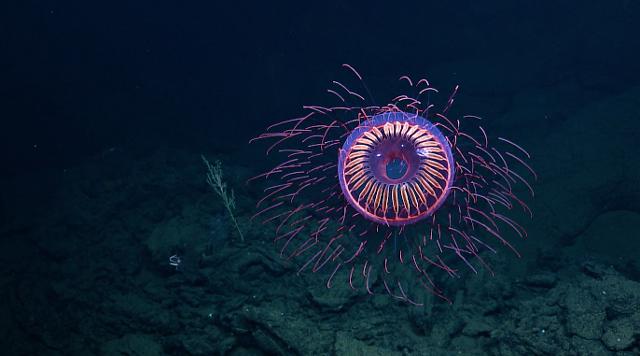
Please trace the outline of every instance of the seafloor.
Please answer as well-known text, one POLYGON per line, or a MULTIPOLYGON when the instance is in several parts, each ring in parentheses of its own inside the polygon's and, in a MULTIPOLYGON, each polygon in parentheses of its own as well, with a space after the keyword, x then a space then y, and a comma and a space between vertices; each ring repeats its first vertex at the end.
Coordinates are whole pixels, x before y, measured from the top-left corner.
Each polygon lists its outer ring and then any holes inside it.
POLYGON ((143 355, 179 354, 190 355, 453 355, 636 355, 640 353, 640 167, 637 162, 640 112, 640 88, 616 88, 616 84, 587 74, 542 85, 523 86, 504 77, 504 93, 487 93, 472 87, 457 104, 492 117, 491 129, 504 132, 530 150, 539 177, 527 241, 515 242, 523 256, 520 260, 506 250, 489 257, 497 275, 471 274, 456 282, 452 305, 426 297, 426 307, 418 308, 382 295, 371 297, 338 284, 327 290, 320 276, 296 273, 295 265, 280 258, 272 242, 272 230, 249 221, 259 191, 244 182, 257 172, 253 162, 263 153, 253 146, 234 153, 201 152, 223 162, 226 176, 238 199, 237 213, 247 241, 241 244, 228 219, 223 205, 205 183, 200 153, 184 149, 135 150, 117 146, 80 165, 46 175, 8 180, 2 193, 1 269, 0 333, 5 354, 20 355, 68 354, 143 355), (176 254, 183 260, 178 270, 169 264, 169 256, 176 254))

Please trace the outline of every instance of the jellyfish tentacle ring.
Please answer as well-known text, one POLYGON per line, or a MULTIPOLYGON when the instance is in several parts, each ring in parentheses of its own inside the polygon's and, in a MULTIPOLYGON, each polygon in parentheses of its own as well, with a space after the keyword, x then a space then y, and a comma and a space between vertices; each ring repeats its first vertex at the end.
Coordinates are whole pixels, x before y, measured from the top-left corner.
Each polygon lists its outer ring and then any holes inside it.
POLYGON ((268 169, 249 181, 264 182, 253 218, 273 227, 275 242, 283 258, 299 261, 299 272, 324 273, 329 289, 340 279, 352 290, 370 294, 383 292, 396 299, 419 305, 421 291, 426 291, 449 301, 442 285, 468 271, 476 274, 481 269, 492 271, 488 258, 505 247, 520 256, 513 241, 527 237, 527 232, 518 221, 522 215, 533 217, 524 195, 534 195, 530 182, 538 177, 529 164, 530 155, 524 148, 508 139, 487 134, 479 116, 454 114, 452 110, 458 87, 438 105, 433 104, 438 92, 427 79, 399 78, 406 92, 391 98, 386 105, 377 105, 358 92, 358 87, 371 96, 362 76, 351 66, 345 63, 346 80, 334 80, 326 93, 336 101, 334 106, 306 105, 301 116, 275 123, 253 141, 269 141, 266 151, 268 159, 272 160, 268 169))

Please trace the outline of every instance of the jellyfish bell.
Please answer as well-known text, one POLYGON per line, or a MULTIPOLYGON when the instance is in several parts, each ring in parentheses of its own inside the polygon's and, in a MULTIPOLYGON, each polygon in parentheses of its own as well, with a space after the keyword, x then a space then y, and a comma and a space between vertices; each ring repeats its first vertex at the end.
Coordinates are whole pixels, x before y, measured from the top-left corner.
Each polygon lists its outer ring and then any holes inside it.
POLYGON ((338 174, 341 189, 351 206, 366 218, 378 223, 396 226, 411 224, 430 216, 439 208, 448 196, 454 176, 453 156, 449 145, 441 131, 427 120, 415 114, 400 111, 377 114, 355 128, 345 141, 339 155, 338 174))

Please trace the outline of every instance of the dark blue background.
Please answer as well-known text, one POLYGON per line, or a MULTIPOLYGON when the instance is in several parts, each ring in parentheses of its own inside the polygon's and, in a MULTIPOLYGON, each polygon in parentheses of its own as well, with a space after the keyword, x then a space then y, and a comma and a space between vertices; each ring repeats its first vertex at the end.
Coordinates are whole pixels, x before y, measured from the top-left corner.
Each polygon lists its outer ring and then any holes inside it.
MULTIPOLYGON (((267 123, 296 114, 301 106, 319 95, 343 62, 354 64, 373 81, 378 77, 427 74, 446 78, 451 73, 431 73, 431 68, 440 63, 463 59, 488 58, 508 76, 528 71, 527 65, 500 58, 502 53, 524 53, 535 62, 539 57, 545 75, 561 79, 584 71, 618 81, 606 91, 637 84, 639 35, 637 23, 638 4, 626 1, 591 1, 498 2, 458 1, 453 5, 439 1, 423 1, 410 6, 388 2, 346 3, 304 2, 191 2, 169 1, 96 2, 76 1, 10 1, 1 6, 0 115, 2 122, 1 159, 10 174, 46 169, 63 169, 114 147, 142 148, 164 145, 215 147, 222 151, 240 148, 267 123)), ((484 82, 485 86, 500 91, 500 83, 484 82)))

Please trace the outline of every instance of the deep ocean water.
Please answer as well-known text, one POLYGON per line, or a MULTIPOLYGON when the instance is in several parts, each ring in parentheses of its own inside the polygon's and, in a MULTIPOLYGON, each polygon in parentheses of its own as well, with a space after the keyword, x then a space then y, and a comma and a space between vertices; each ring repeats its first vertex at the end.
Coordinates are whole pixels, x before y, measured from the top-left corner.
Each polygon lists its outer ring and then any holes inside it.
POLYGON ((1 280, 0 327, 3 355, 637 355, 640 351, 640 165, 637 141, 640 136, 640 4, 618 0, 609 2, 541 1, 534 4, 458 2, 454 5, 431 1, 394 8, 387 3, 349 4, 183 4, 148 2, 100 5, 77 2, 26 2, 2 5, 2 37, 0 115, 2 122, 0 212, 1 280), (357 65, 377 99, 385 102, 402 74, 425 75, 440 88, 461 87, 455 103, 458 113, 482 115, 487 129, 509 137, 528 149, 539 179, 534 183, 533 219, 523 222, 529 237, 511 240, 523 257, 504 251, 485 255, 495 273, 467 271, 443 284, 451 304, 425 292, 420 308, 379 293, 373 296, 339 282, 327 290, 325 274, 297 273, 301 263, 283 259, 274 245, 274 227, 250 221, 265 186, 246 181, 273 164, 262 146, 247 143, 271 123, 300 115, 302 104, 324 104, 326 89, 343 62, 357 65), (212 162, 220 161, 225 184, 236 195, 234 212, 243 241, 218 195, 207 183, 201 153, 212 162))

